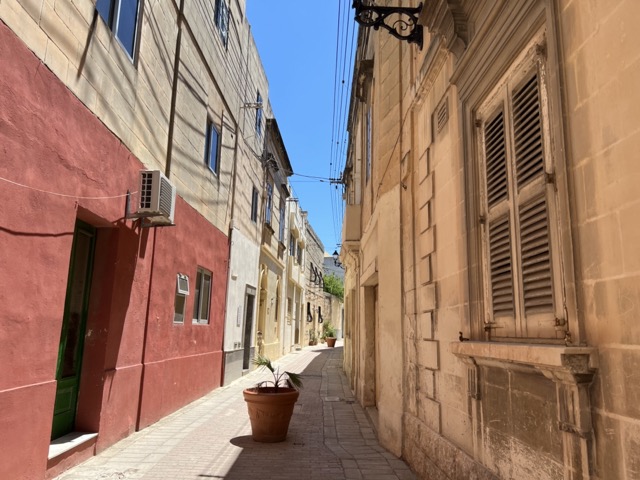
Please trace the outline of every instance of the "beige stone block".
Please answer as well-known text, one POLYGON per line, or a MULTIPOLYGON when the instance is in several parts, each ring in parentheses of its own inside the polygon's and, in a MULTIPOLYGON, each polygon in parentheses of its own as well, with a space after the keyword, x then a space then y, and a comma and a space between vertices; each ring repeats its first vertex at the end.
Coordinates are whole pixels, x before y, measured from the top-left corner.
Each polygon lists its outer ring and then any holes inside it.
POLYGON ((429 159, 430 153, 430 149, 427 148, 423 154, 419 157, 418 162, 418 184, 422 183, 426 178, 430 171, 429 159))
POLYGON ((68 59, 62 51, 50 40, 48 41, 44 61, 47 66, 60 80, 62 82, 66 81, 69 67, 69 63, 68 59))
POLYGON ((425 311, 434 310, 436 309, 436 288, 435 283, 430 283, 430 284, 419 286, 419 308, 421 312, 425 311))
POLYGON ((25 11, 36 23, 40 21, 43 3, 43 0, 21 0, 20 5, 25 11))
POLYGON ((89 29, 89 25, 93 18, 93 9, 88 13, 86 7, 81 10, 84 14, 77 8, 77 4, 71 1, 61 2, 59 1, 55 3, 54 9, 63 23, 67 26, 70 31, 78 41, 84 44, 87 40, 89 29))
POLYGON ((599 353, 600 365, 600 373, 602 381, 603 403, 603 408, 610 413, 621 417, 640 418, 640 404, 636 399, 640 398, 640 350, 636 348, 631 349, 613 348, 601 349, 599 353))
POLYGON ((420 234, 419 238, 420 256, 422 259, 429 255, 435 251, 435 227, 433 227, 420 234))
POLYGON ((440 433, 441 431, 440 404, 436 401, 426 397, 419 397, 419 403, 420 407, 419 414, 419 418, 435 432, 440 433))
POLYGON ((429 340, 433 339, 434 333, 434 318, 435 312, 431 311, 423 312, 417 315, 417 341, 422 340, 429 340))
POLYGON ((637 274, 624 277, 595 282, 592 290, 585 288, 585 292, 593 295, 586 300, 586 310, 593 313, 593 317, 588 318, 588 334, 594 335, 599 343, 605 344, 616 343, 628 345, 640 345, 640 331, 637 327, 637 310, 635 306, 640 304, 640 276, 637 274))
POLYGON ((432 340, 419 340, 417 344, 418 361, 418 365, 433 370, 439 370, 439 342, 432 340))
POLYGON ((431 399, 435 399, 436 392, 435 391, 436 386, 435 381, 435 371, 428 369, 420 369, 419 381, 420 393, 426 396, 431 399))
POLYGON ((69 88, 80 100, 87 108, 93 112, 95 109, 98 95, 94 87, 88 82, 86 78, 82 76, 78 77, 74 68, 68 68, 67 75, 66 84, 69 88))
MULTIPOLYGON (((431 256, 427 256, 419 261, 419 265, 418 270, 419 285, 424 285, 432 281, 431 256)), ((420 289, 420 286, 417 287, 420 289)))
POLYGON ((621 231, 617 215, 611 214, 586 223, 580 227, 578 235, 581 254, 583 275, 585 279, 599 280, 622 274, 624 270, 621 239, 620 235, 621 231))
POLYGON ((431 217, 430 212, 431 208, 429 203, 428 203, 418 210, 418 229, 420 233, 421 233, 428 229, 431 225, 431 217))
POLYGON ((415 290, 409 290, 405 292, 404 299, 405 309, 405 313, 409 315, 414 315, 416 308, 416 294, 415 290))
POLYGON ((25 11, 17 2, 4 0, 0 4, 0 17, 27 46, 31 50, 42 60, 45 56, 48 39, 47 35, 39 28, 37 24, 25 11))
POLYGON ((621 232, 620 238, 622 243, 623 268, 626 275, 640 271, 640 255, 638 248, 640 245, 640 222, 637 220, 640 219, 640 203, 633 203, 620 210, 619 217, 621 232))
POLYGON ((418 208, 421 208, 426 205, 428 201, 432 199, 433 195, 433 176, 429 174, 420 184, 418 188, 418 208))
POLYGON ((74 34, 61 19, 55 10, 53 3, 49 0, 45 0, 42 5, 42 13, 40 23, 41 28, 64 54, 69 58, 75 58, 79 47, 79 43, 74 34))

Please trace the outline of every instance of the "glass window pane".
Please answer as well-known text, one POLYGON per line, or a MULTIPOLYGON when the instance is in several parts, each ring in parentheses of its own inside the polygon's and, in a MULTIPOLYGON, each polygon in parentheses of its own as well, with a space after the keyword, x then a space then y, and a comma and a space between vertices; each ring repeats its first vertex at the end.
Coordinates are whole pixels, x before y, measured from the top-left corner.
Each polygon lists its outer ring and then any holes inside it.
POLYGON ((209 130, 209 136, 208 143, 209 147, 208 156, 208 166, 213 172, 217 173, 218 169, 218 147, 219 135, 217 130, 213 124, 211 124, 209 130))
POLYGON ((134 51, 137 21, 139 0, 120 0, 117 23, 117 28, 116 35, 126 50, 132 59, 134 55, 134 51))
POLYGON ((112 0, 96 0, 96 9, 99 14, 103 19, 107 25, 111 28, 111 16, 112 0))
POLYGON ((202 272, 198 270, 196 278, 196 283, 194 299, 194 305, 193 320, 197 322, 199 318, 200 303, 200 295, 202 279, 202 272))
POLYGON ((201 311, 200 316, 200 320, 204 323, 208 323, 209 319, 209 310, 211 287, 211 276, 207 274, 203 274, 202 292, 201 311))

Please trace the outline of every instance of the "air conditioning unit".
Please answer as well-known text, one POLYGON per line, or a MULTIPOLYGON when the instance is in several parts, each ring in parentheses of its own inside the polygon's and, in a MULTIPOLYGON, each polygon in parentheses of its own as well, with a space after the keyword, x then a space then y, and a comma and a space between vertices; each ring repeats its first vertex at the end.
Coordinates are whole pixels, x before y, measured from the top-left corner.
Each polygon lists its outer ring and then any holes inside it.
POLYGON ((140 171, 139 200, 137 212, 137 216, 145 218, 149 222, 153 224, 169 225, 173 224, 175 208, 176 188, 162 172, 157 170, 140 171))

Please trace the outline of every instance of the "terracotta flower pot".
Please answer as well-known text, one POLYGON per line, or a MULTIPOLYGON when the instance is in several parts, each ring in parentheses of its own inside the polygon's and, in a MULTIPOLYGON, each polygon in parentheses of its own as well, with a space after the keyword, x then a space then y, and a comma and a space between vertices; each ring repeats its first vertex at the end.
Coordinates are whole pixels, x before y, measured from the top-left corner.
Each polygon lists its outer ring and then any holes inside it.
POLYGON ((335 344, 337 339, 334 337, 326 337, 327 346, 330 347, 335 347, 335 344))
POLYGON ((243 390, 243 395, 247 404, 252 430, 253 441, 269 443, 281 442, 286 440, 289 425, 295 403, 299 395, 299 391, 294 388, 281 387, 276 390, 272 387, 256 387, 243 390))

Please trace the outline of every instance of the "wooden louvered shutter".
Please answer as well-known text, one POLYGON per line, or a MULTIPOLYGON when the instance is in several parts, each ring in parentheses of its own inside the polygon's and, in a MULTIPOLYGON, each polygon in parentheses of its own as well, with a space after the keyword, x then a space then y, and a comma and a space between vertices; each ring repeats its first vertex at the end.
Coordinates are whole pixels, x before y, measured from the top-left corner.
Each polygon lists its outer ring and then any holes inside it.
POLYGON ((491 285, 491 293, 493 309, 493 315, 497 317, 501 316, 514 317, 514 301, 512 261, 511 255, 510 226, 509 217, 505 215, 490 223, 489 228, 490 265, 491 285))
POLYGON ((490 303, 490 320, 496 336, 515 336, 515 301, 514 296, 512 243, 511 239, 512 224, 510 216, 510 198, 507 161, 507 148, 504 110, 501 106, 484 125, 484 153, 487 211, 486 234, 488 255, 487 268, 489 286, 488 299, 490 303))
POLYGON ((524 317, 522 336, 533 337, 554 336, 554 319, 553 288, 550 249, 548 202, 546 196, 544 145, 543 130, 539 82, 539 76, 536 70, 512 94, 513 141, 516 171, 520 258, 519 271, 522 293, 521 303, 524 317))

